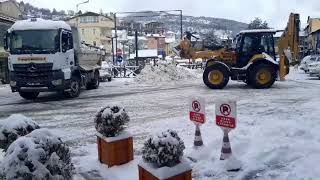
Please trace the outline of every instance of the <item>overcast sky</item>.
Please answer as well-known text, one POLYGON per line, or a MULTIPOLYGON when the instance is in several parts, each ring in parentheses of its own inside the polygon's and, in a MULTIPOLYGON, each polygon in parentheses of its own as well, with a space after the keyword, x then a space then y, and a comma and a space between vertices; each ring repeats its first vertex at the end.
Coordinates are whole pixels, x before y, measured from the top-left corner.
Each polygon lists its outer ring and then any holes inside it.
MULTIPOLYGON (((80 5, 79 9, 83 11, 90 11, 99 12, 101 8, 105 12, 135 11, 146 10, 161 10, 182 9, 185 15, 200 16, 204 16, 224 18, 235 20, 248 23, 257 16, 268 22, 270 26, 279 29, 285 28, 288 18, 290 12, 301 13, 301 24, 305 25, 308 16, 315 17, 320 17, 320 4, 319 0, 89 0, 91 1, 87 4, 80 5)), ((50 9, 55 8, 58 10, 76 10, 76 4, 86 0, 23 0, 24 2, 28 2, 36 6, 50 9)))

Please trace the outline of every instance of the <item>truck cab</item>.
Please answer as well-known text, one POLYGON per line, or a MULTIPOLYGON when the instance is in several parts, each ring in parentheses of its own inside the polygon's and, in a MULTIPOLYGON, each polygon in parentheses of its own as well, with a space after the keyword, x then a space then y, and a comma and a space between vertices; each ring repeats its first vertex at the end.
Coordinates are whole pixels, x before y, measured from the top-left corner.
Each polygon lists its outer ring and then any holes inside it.
POLYGON ((16 22, 7 32, 5 40, 5 47, 9 53, 8 65, 10 73, 10 85, 13 92, 18 92, 24 99, 34 99, 38 96, 40 92, 53 91, 63 92, 67 97, 77 97, 80 92, 81 86, 87 86, 88 88, 97 88, 99 83, 99 72, 100 52, 97 50, 93 50, 92 53, 85 52, 81 48, 80 40, 77 32, 75 28, 71 28, 68 24, 62 21, 55 21, 39 19, 30 19, 16 22), (91 62, 93 60, 93 65, 85 68, 80 67, 81 61, 91 62), (97 55, 92 57, 92 54, 97 55))

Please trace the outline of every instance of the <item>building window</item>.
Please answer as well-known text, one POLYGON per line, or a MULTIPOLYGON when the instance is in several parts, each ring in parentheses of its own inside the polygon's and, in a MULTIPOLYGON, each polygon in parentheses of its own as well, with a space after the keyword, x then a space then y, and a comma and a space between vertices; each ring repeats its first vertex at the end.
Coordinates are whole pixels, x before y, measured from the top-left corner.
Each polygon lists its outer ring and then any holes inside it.
POLYGON ((93 33, 95 36, 96 32, 96 29, 93 29, 93 33))
POLYGON ((85 33, 85 30, 83 28, 82 30, 82 35, 86 34, 85 33))
POLYGON ((96 41, 93 41, 93 45, 96 46, 96 41))
POLYGON ((80 17, 80 23, 98 23, 99 21, 99 20, 98 16, 82 16, 84 17, 80 17))

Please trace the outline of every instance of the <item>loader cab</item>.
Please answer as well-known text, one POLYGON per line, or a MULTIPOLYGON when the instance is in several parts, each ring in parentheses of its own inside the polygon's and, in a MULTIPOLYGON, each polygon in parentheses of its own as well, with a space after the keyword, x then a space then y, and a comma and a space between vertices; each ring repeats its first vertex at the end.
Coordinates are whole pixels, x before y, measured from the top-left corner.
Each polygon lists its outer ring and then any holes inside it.
POLYGON ((275 53, 274 40, 273 35, 274 35, 276 31, 271 30, 267 29, 268 30, 249 30, 240 32, 240 33, 237 37, 236 49, 237 55, 237 62, 236 66, 240 68, 246 66, 253 57, 260 54, 265 53, 275 59, 275 53))

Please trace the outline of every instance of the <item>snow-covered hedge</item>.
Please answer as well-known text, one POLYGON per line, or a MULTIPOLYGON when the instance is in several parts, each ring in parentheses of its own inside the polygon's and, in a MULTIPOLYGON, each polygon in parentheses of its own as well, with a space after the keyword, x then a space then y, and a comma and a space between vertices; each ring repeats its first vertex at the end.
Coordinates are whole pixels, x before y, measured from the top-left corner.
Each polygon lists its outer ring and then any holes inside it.
POLYGON ((4 149, 6 151, 10 144, 20 137, 28 134, 34 130, 40 128, 40 126, 30 118, 28 118, 22 115, 18 114, 15 114, 0 122, 0 148, 4 149))
POLYGON ((180 163, 181 157, 183 156, 183 152, 185 148, 184 142, 183 142, 175 131, 171 130, 168 130, 161 133, 155 135, 147 140, 144 144, 142 151, 143 156, 142 156, 144 161, 148 163, 151 163, 156 165, 160 168, 165 166, 172 167, 180 163))
POLYGON ((98 132, 107 137, 114 137, 120 134, 124 129, 126 125, 129 121, 130 119, 127 113, 124 108, 117 106, 107 106, 98 111, 96 115, 94 120, 95 124, 95 127, 98 132))
POLYGON ((44 180, 42 179, 51 180, 67 180, 72 179, 72 176, 74 168, 71 162, 70 151, 68 147, 63 143, 61 139, 53 135, 49 130, 45 129, 38 129, 23 137, 19 138, 10 145, 5 155, 1 165, 1 172, 2 176, 9 180, 44 180))

